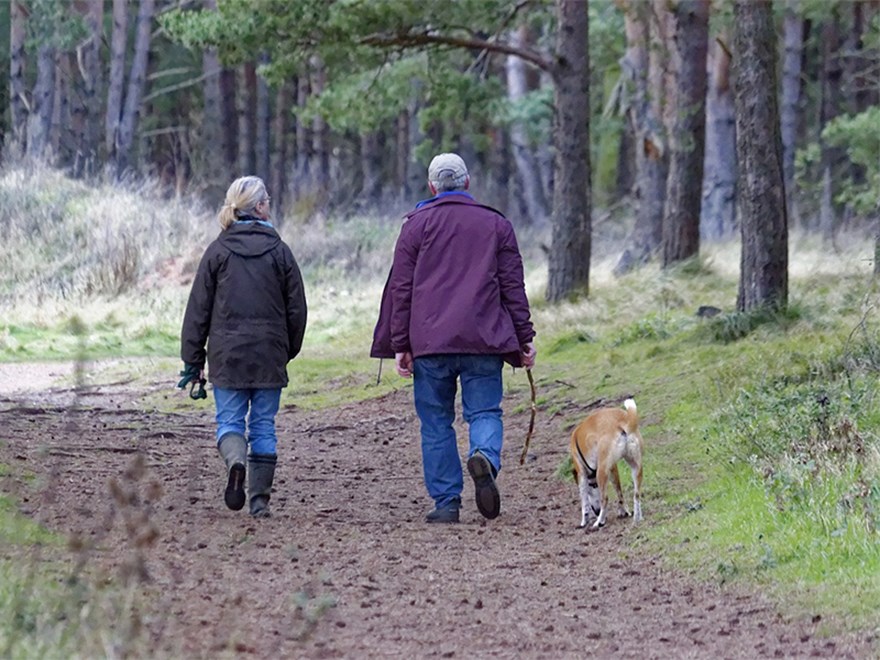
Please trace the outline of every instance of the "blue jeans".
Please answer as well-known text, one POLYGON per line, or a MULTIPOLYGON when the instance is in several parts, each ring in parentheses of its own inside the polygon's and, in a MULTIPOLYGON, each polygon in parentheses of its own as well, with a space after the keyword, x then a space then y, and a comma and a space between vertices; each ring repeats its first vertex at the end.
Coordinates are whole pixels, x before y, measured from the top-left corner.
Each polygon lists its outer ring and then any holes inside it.
POLYGON ((213 391, 216 404, 217 442, 227 433, 236 433, 246 438, 252 455, 276 455, 277 438, 275 428, 275 418, 279 408, 281 389, 225 389, 214 386, 213 391))
POLYGON ((463 416, 468 425, 469 439, 468 457, 478 450, 489 460, 497 474, 500 469, 503 434, 501 401, 503 393, 502 382, 503 359, 496 355, 449 354, 417 357, 413 366, 415 407, 421 423, 421 442, 425 485, 436 506, 441 507, 460 499, 463 486, 463 473, 454 427, 457 380, 461 380, 463 416))

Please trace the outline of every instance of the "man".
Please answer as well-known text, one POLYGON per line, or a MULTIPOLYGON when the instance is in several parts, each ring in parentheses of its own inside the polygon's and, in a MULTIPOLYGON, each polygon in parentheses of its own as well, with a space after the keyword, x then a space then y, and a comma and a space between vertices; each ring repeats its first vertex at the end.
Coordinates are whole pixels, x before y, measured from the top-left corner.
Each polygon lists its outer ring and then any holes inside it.
POLYGON ((491 520, 500 514, 500 495, 495 481, 501 466, 502 435, 502 363, 531 368, 535 361, 534 333, 524 284, 522 260, 512 225, 500 212, 480 204, 467 192, 470 180, 465 162, 455 153, 442 153, 433 158, 428 169, 428 186, 433 197, 421 202, 407 215, 396 244, 392 268, 385 289, 371 353, 373 357, 393 357, 400 376, 414 378, 414 404, 420 420, 424 481, 436 508, 425 518, 428 523, 458 523, 463 483, 463 473, 454 427, 457 380, 461 382, 463 415, 469 429, 468 471, 474 482, 476 506, 482 515, 491 520))

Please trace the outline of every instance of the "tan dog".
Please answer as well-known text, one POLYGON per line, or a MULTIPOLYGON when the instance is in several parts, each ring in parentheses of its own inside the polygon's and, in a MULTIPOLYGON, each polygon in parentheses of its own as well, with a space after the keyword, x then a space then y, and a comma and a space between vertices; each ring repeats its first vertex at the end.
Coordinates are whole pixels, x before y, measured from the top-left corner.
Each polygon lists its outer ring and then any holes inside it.
POLYGON ((588 508, 597 516, 591 528, 596 529, 605 524, 608 507, 608 478, 614 483, 618 494, 619 517, 626 517, 630 515, 625 507, 617 464, 623 458, 631 468, 634 491, 633 498, 633 509, 634 523, 641 520, 640 492, 642 477, 642 460, 643 442, 638 427, 639 420, 635 401, 629 397, 624 403, 624 408, 601 408, 592 413, 574 429, 571 436, 570 447, 574 468, 574 475, 578 484, 582 508, 581 527, 586 527, 588 508))

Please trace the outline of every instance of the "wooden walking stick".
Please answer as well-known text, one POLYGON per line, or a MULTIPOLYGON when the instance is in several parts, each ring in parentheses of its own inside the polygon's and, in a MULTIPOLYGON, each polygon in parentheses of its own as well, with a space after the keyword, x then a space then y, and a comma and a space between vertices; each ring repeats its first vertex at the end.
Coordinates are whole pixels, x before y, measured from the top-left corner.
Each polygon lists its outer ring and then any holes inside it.
POLYGON ((530 407, 530 422, 524 445, 520 459, 520 465, 523 465, 528 452, 530 442, 534 428, 537 409, 536 406, 536 390, 534 380, 532 374, 531 369, 527 367, 526 371, 530 387, 531 404, 530 407))

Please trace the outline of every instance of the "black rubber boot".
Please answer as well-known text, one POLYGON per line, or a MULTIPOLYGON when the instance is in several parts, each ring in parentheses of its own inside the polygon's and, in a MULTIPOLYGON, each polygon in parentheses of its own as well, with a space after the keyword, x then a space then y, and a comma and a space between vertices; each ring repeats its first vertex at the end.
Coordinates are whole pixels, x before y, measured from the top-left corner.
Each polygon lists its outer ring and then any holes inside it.
POLYGON ((226 464, 228 477, 224 497, 225 505, 232 510, 239 510, 243 508, 246 500, 244 485, 245 484, 247 453, 247 445, 244 437, 236 433, 227 433, 220 439, 218 450, 226 464))
POLYGON ((277 455, 252 455, 248 459, 248 488, 250 500, 250 514, 255 517, 266 517, 270 516, 269 503, 277 460, 277 455))

